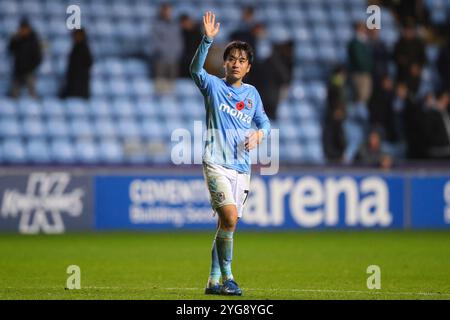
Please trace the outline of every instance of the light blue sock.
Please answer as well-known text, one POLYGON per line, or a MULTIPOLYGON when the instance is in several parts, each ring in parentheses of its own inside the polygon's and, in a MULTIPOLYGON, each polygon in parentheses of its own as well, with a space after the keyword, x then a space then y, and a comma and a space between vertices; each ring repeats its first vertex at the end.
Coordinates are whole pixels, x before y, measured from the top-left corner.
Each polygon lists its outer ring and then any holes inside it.
POLYGON ((215 239, 216 244, 219 263, 223 281, 229 279, 233 279, 231 268, 232 259, 233 251, 233 232, 224 230, 219 228, 219 229, 216 235, 216 241, 215 239))
POLYGON ((213 242, 211 254, 211 268, 210 275, 208 281, 208 287, 212 287, 211 286, 219 283, 220 282, 221 272, 220 268, 218 255, 217 251, 216 240, 213 241, 213 242))

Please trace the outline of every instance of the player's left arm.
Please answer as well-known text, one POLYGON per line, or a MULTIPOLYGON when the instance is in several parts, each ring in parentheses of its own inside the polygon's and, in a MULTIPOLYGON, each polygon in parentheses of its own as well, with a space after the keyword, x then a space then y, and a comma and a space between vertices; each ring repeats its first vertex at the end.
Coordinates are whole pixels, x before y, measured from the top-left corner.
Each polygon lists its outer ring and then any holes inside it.
POLYGON ((261 143, 263 139, 267 137, 270 133, 271 126, 270 121, 265 112, 263 106, 261 99, 257 91, 255 97, 256 98, 255 113, 253 120, 256 125, 258 129, 257 131, 253 131, 247 138, 245 145, 245 147, 248 151, 251 150, 261 143))

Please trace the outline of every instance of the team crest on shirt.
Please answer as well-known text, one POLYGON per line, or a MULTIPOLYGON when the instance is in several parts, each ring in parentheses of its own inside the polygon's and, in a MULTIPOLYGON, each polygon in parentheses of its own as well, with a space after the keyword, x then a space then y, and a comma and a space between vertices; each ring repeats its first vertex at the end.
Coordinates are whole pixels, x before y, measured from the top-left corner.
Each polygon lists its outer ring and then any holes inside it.
POLYGON ((250 98, 246 98, 246 102, 247 102, 248 109, 252 109, 253 105, 253 103, 251 99, 250 98))
POLYGON ((225 196, 224 192, 217 192, 216 194, 216 198, 217 202, 221 203, 222 202, 225 200, 225 196))

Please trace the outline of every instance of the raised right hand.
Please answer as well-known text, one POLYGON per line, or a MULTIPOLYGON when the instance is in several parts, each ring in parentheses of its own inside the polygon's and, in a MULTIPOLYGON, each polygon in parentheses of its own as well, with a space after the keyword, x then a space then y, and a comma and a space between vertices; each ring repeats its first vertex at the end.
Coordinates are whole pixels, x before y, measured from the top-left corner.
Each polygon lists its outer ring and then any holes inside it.
POLYGON ((208 10, 203 17, 203 23, 205 35, 209 38, 213 38, 218 34, 220 27, 220 23, 215 23, 215 14, 209 11, 208 10))

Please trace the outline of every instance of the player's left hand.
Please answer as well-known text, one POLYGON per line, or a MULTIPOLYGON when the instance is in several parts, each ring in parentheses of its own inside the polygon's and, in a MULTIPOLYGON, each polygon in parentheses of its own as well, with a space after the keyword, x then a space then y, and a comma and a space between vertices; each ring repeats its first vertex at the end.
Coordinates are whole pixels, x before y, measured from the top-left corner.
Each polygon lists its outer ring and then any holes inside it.
POLYGON ((245 148, 248 152, 249 151, 253 149, 262 141, 263 137, 264 134, 262 130, 257 130, 259 131, 253 131, 247 138, 246 136, 245 148))

